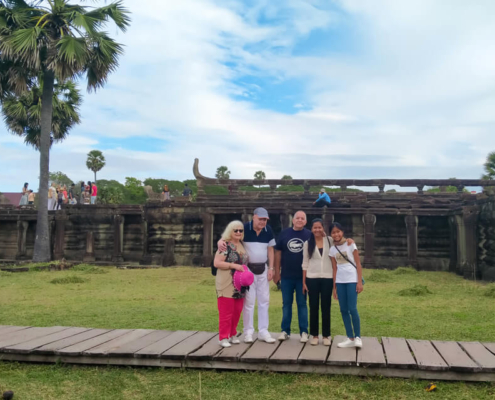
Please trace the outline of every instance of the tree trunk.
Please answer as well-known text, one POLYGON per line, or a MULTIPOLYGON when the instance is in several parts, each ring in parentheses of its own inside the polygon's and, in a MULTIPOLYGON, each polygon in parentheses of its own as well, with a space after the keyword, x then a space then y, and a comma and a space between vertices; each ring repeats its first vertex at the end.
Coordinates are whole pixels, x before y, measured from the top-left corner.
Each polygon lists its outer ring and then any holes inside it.
POLYGON ((38 201, 39 199, 35 242, 33 256, 33 262, 47 262, 51 260, 50 237, 48 215, 48 197, 49 165, 50 137, 52 123, 52 118, 54 79, 54 71, 46 70, 43 77, 44 81, 43 86, 41 115, 40 154, 40 175, 38 201))
POLYGON ((96 186, 96 171, 94 171, 94 180, 96 186))

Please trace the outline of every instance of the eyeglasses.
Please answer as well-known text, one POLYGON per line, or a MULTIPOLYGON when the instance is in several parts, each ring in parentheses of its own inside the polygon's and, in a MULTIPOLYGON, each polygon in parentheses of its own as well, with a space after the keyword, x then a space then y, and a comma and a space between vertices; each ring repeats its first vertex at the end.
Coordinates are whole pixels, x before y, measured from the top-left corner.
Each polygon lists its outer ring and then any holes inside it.
POLYGON ((232 232, 237 233, 242 233, 245 231, 242 229, 236 229, 232 232))

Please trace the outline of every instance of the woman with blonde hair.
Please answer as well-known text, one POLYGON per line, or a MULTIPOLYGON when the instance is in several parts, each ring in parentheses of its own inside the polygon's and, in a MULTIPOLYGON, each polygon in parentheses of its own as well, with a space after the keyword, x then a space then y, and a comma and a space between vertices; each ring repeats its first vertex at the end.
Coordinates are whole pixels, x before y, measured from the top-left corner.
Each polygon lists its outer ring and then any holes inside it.
POLYGON ((242 311, 246 288, 242 287, 240 291, 234 284, 234 275, 235 271, 244 271, 243 265, 247 265, 248 261, 248 257, 242 242, 244 235, 244 224, 240 221, 232 221, 227 226, 222 235, 222 240, 226 241, 227 247, 225 252, 217 250, 214 260, 214 265, 217 269, 216 279, 215 283, 216 287, 218 311, 219 311, 219 342, 222 347, 230 347, 231 343, 236 344, 241 343, 237 337, 237 327, 242 311))

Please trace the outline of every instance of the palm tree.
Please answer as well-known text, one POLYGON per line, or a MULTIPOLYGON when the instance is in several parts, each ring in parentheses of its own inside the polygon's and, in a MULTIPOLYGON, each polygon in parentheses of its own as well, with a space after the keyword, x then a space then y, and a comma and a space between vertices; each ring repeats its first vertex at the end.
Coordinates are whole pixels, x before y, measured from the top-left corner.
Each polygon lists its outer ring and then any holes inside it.
POLYGON ((57 82, 64 82, 72 78, 86 75, 88 92, 103 87, 110 73, 118 67, 118 58, 123 52, 122 46, 109 37, 102 29, 109 20, 113 21, 120 30, 125 31, 130 23, 129 14, 120 1, 98 8, 69 4, 69 0, 47 0, 47 6, 42 1, 4 0, 0 2, 0 57, 3 62, 0 80, 7 81, 7 91, 22 91, 26 74, 31 77, 41 74, 43 85, 41 100, 39 149, 40 153, 40 166, 39 205, 33 261, 38 262, 49 261, 51 257, 47 207, 48 199, 48 188, 50 133, 52 129, 52 120, 54 87, 57 82))
POLYGON ((482 175, 482 179, 486 180, 495 179, 495 152, 490 152, 487 156, 486 162, 484 163, 484 167, 486 174, 482 175))
POLYGON ((88 153, 87 163, 86 161, 87 168, 93 171, 94 172, 95 180, 95 184, 96 182, 96 173, 102 169, 105 165, 105 159, 102 152, 98 150, 93 150, 88 153))
MULTIPOLYGON (((24 137, 25 144, 31 145, 39 151, 40 146, 41 122, 41 99, 43 88, 43 84, 41 80, 37 83, 32 85, 30 90, 18 95, 12 92, 5 95, 2 101, 2 113, 8 129, 14 134, 24 137)), ((56 82, 54 85, 54 93, 52 103, 53 112, 52 119, 52 126, 50 138, 50 145, 57 142, 64 140, 72 127, 80 122, 78 111, 81 103, 81 96, 74 82, 70 81, 64 82, 56 82)))

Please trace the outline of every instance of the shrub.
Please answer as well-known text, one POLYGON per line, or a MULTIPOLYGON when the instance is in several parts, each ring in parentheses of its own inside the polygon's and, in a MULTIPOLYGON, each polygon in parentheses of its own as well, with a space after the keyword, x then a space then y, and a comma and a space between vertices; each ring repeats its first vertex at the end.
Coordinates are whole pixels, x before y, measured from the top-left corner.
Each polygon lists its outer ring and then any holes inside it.
POLYGON ((395 274, 400 275, 413 274, 417 274, 418 272, 415 268, 411 266, 407 266, 405 267, 399 266, 394 272, 395 274))
POLYGON ((381 283, 379 282, 390 282, 391 280, 391 272, 382 270, 374 270, 371 275, 367 278, 368 281, 381 283))
POLYGON ((79 271, 88 274, 105 274, 109 272, 107 269, 98 267, 92 265, 84 264, 80 264, 75 266, 71 269, 74 271, 79 271))
POLYGON ((495 298, 495 285, 490 285, 484 293, 485 296, 488 297, 495 298))
POLYGON ((401 296, 424 296, 433 293, 426 287, 428 286, 420 285, 413 286, 413 287, 399 291, 398 294, 401 296))
POLYGON ((49 283, 56 284, 68 284, 77 283, 75 284, 85 283, 89 281, 90 280, 86 279, 76 276, 67 276, 69 277, 59 278, 54 279, 49 283))

